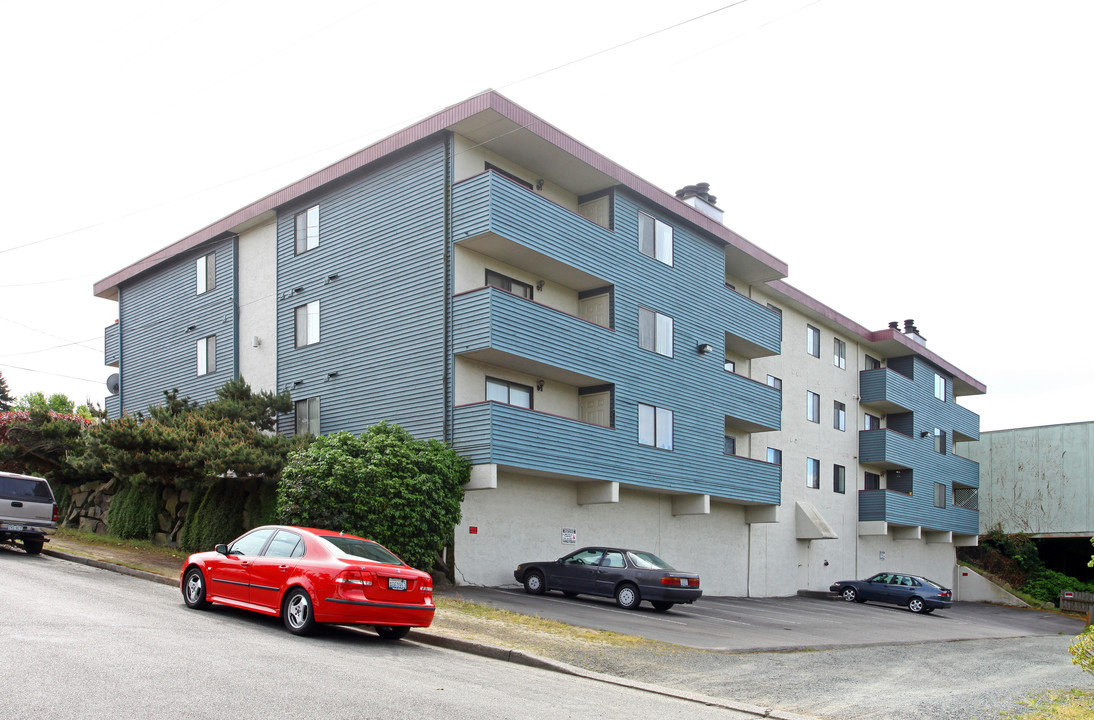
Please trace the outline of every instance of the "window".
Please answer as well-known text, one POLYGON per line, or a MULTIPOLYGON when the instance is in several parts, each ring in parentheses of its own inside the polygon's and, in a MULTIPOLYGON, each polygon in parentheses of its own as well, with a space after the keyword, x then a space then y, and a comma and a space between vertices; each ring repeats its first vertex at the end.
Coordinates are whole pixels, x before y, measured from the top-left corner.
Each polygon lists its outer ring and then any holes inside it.
POLYGON ((533 299, 533 290, 531 285, 514 279, 491 270, 486 270, 486 275, 485 284, 489 286, 493 286, 528 299, 533 299))
POLYGON ((864 490, 880 490, 880 475, 875 473, 865 472, 864 485, 864 490))
POLYGON ((935 482, 934 485, 934 507, 945 508, 946 506, 946 488, 944 484, 935 482))
POLYGON ((199 294, 214 290, 216 285, 215 262, 215 252, 198 258, 196 262, 196 293, 199 294))
POLYGON ((728 372, 735 373, 735 361, 726 359, 724 362, 724 369, 728 372))
POLYGON ((299 348, 318 343, 320 339, 320 301, 314 301, 305 305, 299 306, 295 309, 295 346, 299 348))
POLYGON ((533 190, 533 184, 488 162, 485 162, 485 169, 501 175, 521 185, 529 190, 533 190))
POLYGON ((670 410, 640 403, 638 407, 639 421, 639 444, 652 446, 662 449, 673 450, 673 414, 670 410))
POLYGON ((202 338, 197 341, 197 375, 200 376, 216 372, 216 336, 214 335, 202 338))
POLYGON ((843 403, 838 401, 834 401, 833 425, 835 429, 842 431, 846 431, 846 405, 843 403))
POLYGON ((820 333, 819 329, 811 325, 807 325, 807 352, 815 357, 820 358, 820 333))
POLYGON ((946 385, 945 378, 936 372, 934 375, 934 396, 940 400, 945 401, 946 397, 946 385))
POLYGON ((833 465, 833 491, 837 493, 845 494, 846 490, 846 467, 839 465, 833 465))
POLYGON ((641 348, 661 354, 669 357, 673 357, 673 318, 669 316, 641 307, 639 307, 639 343, 641 348))
POLYGON ((295 412, 295 434, 299 436, 304 435, 311 435, 316 436, 320 434, 320 397, 307 398, 294 402, 295 412))
POLYGON ((724 454, 731 455, 736 455, 736 438, 732 436, 724 436, 724 454))
POLYGON ((297 255, 319 247, 319 206, 317 205, 295 215, 295 251, 297 255))
POLYGON ((881 369, 881 361, 867 354, 865 357, 865 363, 866 369, 881 369))
POLYGON ((671 266, 673 262, 673 227, 660 221, 647 214, 638 212, 639 234, 639 248, 642 253, 671 266))
POLYGON ((846 369, 846 343, 838 338, 834 338, 834 365, 842 369, 846 369))
POLYGON ((807 420, 811 422, 819 423, 820 419, 819 415, 820 411, 820 395, 811 391, 807 391, 807 420))
POLYGON ((865 415, 864 430, 876 430, 881 428, 881 418, 867 413, 865 415))
POLYGON ((488 400, 530 409, 533 407, 532 387, 517 383, 490 377, 486 377, 486 399, 488 400))
POLYGON ((944 454, 946 453, 946 434, 941 429, 937 427, 933 429, 934 444, 934 448, 937 453, 944 454))
POLYGON ((771 375, 767 375, 767 385, 778 390, 782 391, 782 379, 771 375))
POLYGON ((781 449, 772 448, 768 447, 767 450, 767 462, 770 463, 781 466, 782 462, 782 454, 781 449))
POLYGON ((820 461, 812 458, 807 458, 807 488, 819 489, 820 485, 819 475, 820 473, 820 461))

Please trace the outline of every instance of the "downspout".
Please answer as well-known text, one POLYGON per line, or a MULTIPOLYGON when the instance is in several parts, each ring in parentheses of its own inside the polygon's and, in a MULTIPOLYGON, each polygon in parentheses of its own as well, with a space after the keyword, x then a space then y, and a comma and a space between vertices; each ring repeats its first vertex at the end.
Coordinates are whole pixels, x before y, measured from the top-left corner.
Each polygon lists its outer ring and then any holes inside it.
POLYGON ((444 416, 443 441, 450 444, 453 439, 453 387, 454 383, 452 349, 453 328, 452 305, 452 290, 454 282, 454 265, 452 255, 453 232, 452 227, 452 186, 454 175, 452 152, 453 134, 446 131, 444 143, 445 165, 444 188, 444 325, 445 329, 444 348, 444 416))
POLYGON ((240 259, 239 244, 239 234, 232 238, 233 256, 233 289, 232 293, 233 315, 233 336, 234 340, 233 367, 233 379, 240 379, 240 319, 239 286, 240 259))

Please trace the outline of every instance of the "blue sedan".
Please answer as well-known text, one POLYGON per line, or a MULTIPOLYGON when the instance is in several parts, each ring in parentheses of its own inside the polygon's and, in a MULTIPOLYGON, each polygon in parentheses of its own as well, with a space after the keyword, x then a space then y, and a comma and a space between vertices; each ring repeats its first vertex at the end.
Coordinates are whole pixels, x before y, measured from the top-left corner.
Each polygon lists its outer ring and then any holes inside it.
POLYGON ((882 572, 862 581, 840 581, 833 584, 829 589, 846 601, 862 603, 872 601, 895 604, 906 607, 913 613, 929 613, 936 609, 947 609, 952 601, 952 592, 940 584, 920 576, 882 572))

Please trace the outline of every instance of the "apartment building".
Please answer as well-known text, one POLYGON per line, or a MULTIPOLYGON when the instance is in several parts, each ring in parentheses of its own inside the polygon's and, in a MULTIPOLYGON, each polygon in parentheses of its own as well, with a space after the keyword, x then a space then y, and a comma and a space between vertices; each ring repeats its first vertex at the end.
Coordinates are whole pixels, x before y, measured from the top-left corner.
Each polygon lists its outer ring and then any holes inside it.
POLYGON ((831 581, 899 567, 949 581, 956 545, 976 542, 976 464, 952 454, 952 442, 978 437, 978 417, 954 402, 986 387, 932 352, 912 325, 869 331, 786 284, 788 265, 728 229, 705 184, 665 193, 493 91, 451 107, 260 200, 95 284, 95 294, 119 303, 119 321, 106 329, 106 363, 118 368, 117 390, 105 403, 112 417, 159 402, 166 387, 204 401, 226 380, 240 375, 257 388, 290 391, 296 411, 278 419, 282 433, 359 432, 381 419, 399 423, 417 436, 447 440, 474 465, 454 543, 458 582, 503 585, 519 561, 559 556, 580 545, 603 543, 645 548, 702 575, 708 594, 771 596, 826 588, 831 581))

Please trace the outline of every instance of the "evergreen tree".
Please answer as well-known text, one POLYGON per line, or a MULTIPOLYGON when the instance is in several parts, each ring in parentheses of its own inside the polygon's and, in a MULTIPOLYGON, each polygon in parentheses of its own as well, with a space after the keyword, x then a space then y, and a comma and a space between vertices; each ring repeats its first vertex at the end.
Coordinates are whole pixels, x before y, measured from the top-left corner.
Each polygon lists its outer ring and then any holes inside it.
POLYGON ((11 410, 14 402, 14 398, 11 394, 6 380, 0 372, 0 412, 11 410))

